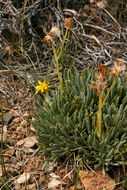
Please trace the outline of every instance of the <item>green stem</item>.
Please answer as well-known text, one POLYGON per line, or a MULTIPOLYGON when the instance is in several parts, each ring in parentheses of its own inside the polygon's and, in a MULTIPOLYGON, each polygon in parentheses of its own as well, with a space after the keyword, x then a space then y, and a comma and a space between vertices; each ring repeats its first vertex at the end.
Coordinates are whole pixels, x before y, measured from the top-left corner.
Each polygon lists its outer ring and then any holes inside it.
POLYGON ((115 82, 117 78, 116 76, 113 80, 113 81, 110 87, 108 92, 107 93, 107 94, 102 103, 102 107, 103 106, 108 97, 111 90, 113 86, 113 85, 115 82))
POLYGON ((103 190, 107 190, 112 187, 119 185, 126 182, 124 181, 126 180, 119 182, 109 186, 103 189, 103 190))
POLYGON ((98 109, 97 122, 97 132, 99 136, 100 140, 101 140, 102 133, 101 126, 101 114, 102 100, 102 95, 103 91, 101 91, 99 95, 99 102, 98 109))
POLYGON ((78 189, 77 188, 78 180, 80 168, 81 168, 82 161, 81 159, 78 167, 78 169, 76 177, 74 190, 78 189))
POLYGON ((52 47, 55 59, 57 72, 60 85, 61 90, 62 88, 62 81, 59 70, 58 58, 56 52, 54 45, 52 43, 52 47))
POLYGON ((67 38, 67 40, 65 48, 65 54, 67 49, 69 38, 70 34, 70 30, 69 30, 67 38))
POLYGON ((60 51, 58 55, 58 60, 60 57, 62 52, 65 42, 68 32, 68 29, 66 29, 66 30, 62 44, 61 49, 60 47, 60 51))
POLYGON ((2 190, 3 188, 4 186, 6 190, 9 190, 8 185, 7 187, 6 183, 2 177, 0 175, 0 181, 1 181, 3 185, 1 189, 2 190))

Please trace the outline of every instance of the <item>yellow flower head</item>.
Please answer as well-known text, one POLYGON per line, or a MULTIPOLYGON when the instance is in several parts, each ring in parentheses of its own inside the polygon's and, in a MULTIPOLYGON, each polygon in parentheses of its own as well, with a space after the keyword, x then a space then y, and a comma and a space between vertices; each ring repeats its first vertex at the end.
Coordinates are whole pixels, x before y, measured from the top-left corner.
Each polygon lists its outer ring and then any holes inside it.
POLYGON ((39 86, 36 86, 36 91, 37 89, 36 94, 41 90, 42 93, 46 92, 50 86, 49 87, 49 82, 46 83, 46 81, 42 82, 42 83, 39 81, 38 80, 39 86))

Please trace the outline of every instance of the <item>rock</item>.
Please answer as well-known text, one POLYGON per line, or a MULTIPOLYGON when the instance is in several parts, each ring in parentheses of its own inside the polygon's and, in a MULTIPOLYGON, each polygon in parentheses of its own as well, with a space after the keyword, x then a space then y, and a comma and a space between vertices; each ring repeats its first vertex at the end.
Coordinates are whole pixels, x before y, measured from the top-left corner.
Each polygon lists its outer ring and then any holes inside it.
POLYGON ((28 137, 24 139, 24 143, 25 141, 24 146, 24 147, 29 148, 33 147, 37 142, 37 137, 35 136, 30 136, 32 137, 28 137))
POLYGON ((4 114, 3 118, 6 125, 12 120, 13 116, 13 115, 8 112, 4 114))

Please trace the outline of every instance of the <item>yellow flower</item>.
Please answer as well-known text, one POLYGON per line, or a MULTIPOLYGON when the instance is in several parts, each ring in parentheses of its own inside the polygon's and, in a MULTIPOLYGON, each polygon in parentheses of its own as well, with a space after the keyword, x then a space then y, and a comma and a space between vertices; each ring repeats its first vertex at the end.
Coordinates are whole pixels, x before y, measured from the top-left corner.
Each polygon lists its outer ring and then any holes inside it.
POLYGON ((49 87, 49 82, 46 83, 46 81, 42 82, 42 83, 39 81, 38 80, 39 86, 36 86, 36 91, 37 89, 36 94, 41 90, 42 93, 46 92, 50 86, 49 87))

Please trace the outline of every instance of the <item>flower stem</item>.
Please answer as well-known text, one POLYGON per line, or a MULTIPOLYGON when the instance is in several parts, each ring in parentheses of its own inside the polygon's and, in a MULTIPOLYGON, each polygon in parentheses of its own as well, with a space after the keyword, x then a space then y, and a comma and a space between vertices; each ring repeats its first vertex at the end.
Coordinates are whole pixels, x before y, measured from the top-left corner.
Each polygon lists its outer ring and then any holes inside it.
POLYGON ((62 44, 61 49, 60 47, 60 51, 58 55, 58 60, 60 57, 62 52, 65 42, 68 32, 68 29, 66 29, 66 30, 62 44))
POLYGON ((111 90, 113 86, 113 85, 115 82, 117 78, 116 76, 113 80, 113 81, 110 87, 108 92, 107 93, 107 94, 102 103, 102 107, 103 106, 108 97, 111 90))
POLYGON ((101 114, 102 100, 102 95, 103 91, 101 91, 99 95, 99 103, 98 108, 97 121, 97 132, 100 139, 100 142, 102 137, 101 123, 101 114))
POLYGON ((61 90, 62 88, 62 81, 59 70, 58 58, 56 52, 54 45, 52 43, 52 47, 55 59, 57 72, 60 85, 61 90))

